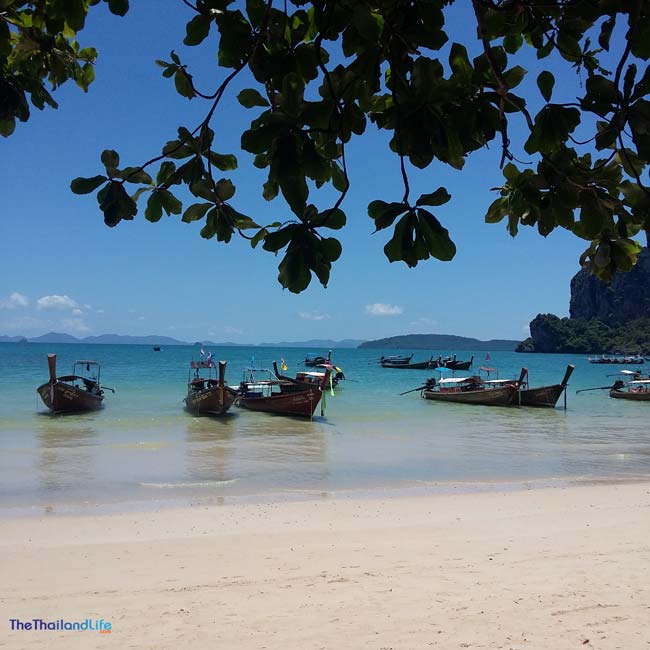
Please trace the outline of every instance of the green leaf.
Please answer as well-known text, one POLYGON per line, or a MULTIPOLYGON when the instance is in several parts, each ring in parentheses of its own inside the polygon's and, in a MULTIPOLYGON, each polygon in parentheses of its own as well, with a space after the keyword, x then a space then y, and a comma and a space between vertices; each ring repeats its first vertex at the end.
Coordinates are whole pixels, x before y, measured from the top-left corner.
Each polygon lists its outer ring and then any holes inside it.
POLYGON ((110 168, 117 168, 119 164, 119 156, 117 152, 113 150, 104 150, 101 155, 101 160, 107 169, 110 168))
POLYGON ((178 94, 189 99, 195 98, 195 92, 191 81, 192 77, 182 68, 178 68, 174 76, 175 87, 178 94))
POLYGON ((419 197, 416 202, 416 205, 438 206, 447 203, 451 198, 451 196, 444 187, 440 187, 435 192, 428 194, 424 194, 419 197))
POLYGON ((121 182, 113 180, 100 190, 97 196, 101 210, 104 214, 104 220, 106 225, 110 227, 114 227, 122 220, 132 220, 137 212, 137 207, 135 203, 125 190, 121 182))
POLYGON ((408 210, 408 205, 403 203, 389 203, 379 200, 374 200, 368 206, 368 215, 375 220, 375 225, 376 231, 378 231, 391 226, 397 217, 408 210))
POLYGON ((546 102, 550 102, 555 81, 555 79, 552 73, 546 70, 544 70, 538 75, 537 80, 537 84, 540 91, 542 95, 546 102))
POLYGON ((115 15, 124 16, 128 12, 129 8, 129 0, 108 0, 109 10, 115 15))
POLYGON ((196 203, 189 206, 184 212, 182 217, 182 221, 188 223, 202 219, 210 208, 214 205, 210 203, 196 203))
POLYGON ((238 165, 236 156, 229 154, 220 154, 210 151, 207 157, 211 163, 214 166, 221 171, 232 171, 236 169, 238 165))
POLYGON ((88 194, 92 192, 103 183, 109 179, 101 174, 93 177, 87 178, 79 177, 74 179, 71 183, 70 187, 72 192, 79 195, 88 194))
POLYGON ((162 216, 162 201, 159 193, 154 191, 150 196, 147 202, 147 206, 145 210, 145 217, 148 221, 152 222, 156 222, 160 220, 162 216))
POLYGON ((209 34, 211 23, 211 19, 209 15, 200 14, 196 16, 186 24, 186 36, 183 42, 185 45, 194 46, 200 44, 209 34))
POLYGON ((160 190, 156 193, 160 196, 161 203, 163 208, 168 216, 172 214, 181 214, 182 210, 182 204, 172 193, 167 190, 160 190))
POLYGON ((240 92, 237 97, 240 104, 246 108, 251 108, 256 106, 265 107, 270 106, 269 102, 255 89, 245 89, 240 92))
POLYGON ((235 193, 235 186, 230 180, 226 179, 220 179, 216 184, 216 193, 220 200, 225 201, 229 200, 235 193))

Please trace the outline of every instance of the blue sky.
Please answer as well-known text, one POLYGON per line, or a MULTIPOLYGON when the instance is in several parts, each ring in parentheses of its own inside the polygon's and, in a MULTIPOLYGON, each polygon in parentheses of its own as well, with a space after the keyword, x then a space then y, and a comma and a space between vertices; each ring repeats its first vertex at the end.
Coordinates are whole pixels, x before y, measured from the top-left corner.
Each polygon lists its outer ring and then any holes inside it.
MULTIPOLYGON (((503 224, 489 225, 482 220, 487 207, 497 195, 489 189, 501 183, 499 142, 471 157, 461 173, 437 164, 422 172, 410 169, 412 196, 446 185, 453 200, 434 211, 453 237, 459 251, 452 262, 427 261, 414 269, 387 261, 382 250, 391 233, 375 233, 365 208, 371 199, 400 200, 403 193, 398 160, 386 151, 386 138, 370 124, 362 141, 347 151, 352 187, 344 205, 349 225, 339 234, 344 249, 326 289, 314 280, 306 292, 297 296, 281 288, 276 279, 279 259, 237 237, 228 246, 199 238, 200 223, 183 224, 178 216, 148 224, 143 214, 110 230, 105 226, 93 195, 78 197, 68 190, 71 179, 103 172, 98 156, 105 147, 119 150, 122 165, 139 163, 155 155, 181 124, 192 128, 200 121, 206 105, 179 97, 153 60, 168 59, 171 48, 181 52, 203 91, 215 88, 224 73, 214 63, 214 47, 190 48, 181 45, 190 11, 181 4, 140 2, 122 19, 109 15, 103 5, 94 7, 79 42, 99 48, 96 79, 86 95, 71 84, 56 91, 59 110, 32 111, 32 118, 0 143, 3 153, 0 277, 0 334, 35 336, 54 329, 79 336, 105 333, 166 335, 188 340, 251 342, 324 338, 375 338, 407 333, 445 333, 482 338, 525 338, 528 323, 538 312, 568 313, 569 283, 586 243, 559 229, 545 239, 529 228, 512 240, 503 224)), ((257 114, 241 108, 234 98, 248 83, 238 80, 214 121, 218 151, 238 154, 240 168, 232 177, 238 189, 232 205, 261 223, 286 220, 290 213, 280 199, 268 204, 261 196, 262 174, 252 166, 251 155, 240 151, 238 135, 257 114)), ((466 40, 465 2, 448 17, 456 40, 466 40)), ((534 71, 525 83, 537 100, 534 71)), ((332 203, 327 194, 314 196, 322 207, 332 203)))

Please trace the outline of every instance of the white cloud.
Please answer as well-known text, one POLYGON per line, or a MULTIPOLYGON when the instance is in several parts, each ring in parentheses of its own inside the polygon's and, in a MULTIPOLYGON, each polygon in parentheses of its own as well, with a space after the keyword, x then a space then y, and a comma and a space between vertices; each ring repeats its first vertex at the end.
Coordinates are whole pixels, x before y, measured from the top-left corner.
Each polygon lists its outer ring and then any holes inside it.
POLYGON ((79 316, 83 314, 83 311, 81 310, 82 309, 76 308, 72 310, 72 314, 75 316, 79 316))
POLYGON ((298 315, 301 319, 313 321, 319 321, 329 319, 332 317, 326 313, 321 313, 314 311, 310 312, 299 312, 298 315))
POLYGON ((73 318, 71 319, 64 319, 62 322, 63 327, 68 331, 72 331, 78 333, 85 333, 90 331, 90 329, 81 318, 73 318))
POLYGON ((26 296, 17 292, 13 292, 8 298, 4 300, 0 300, 0 309, 13 309, 30 306, 30 299, 26 296))
POLYGON ((103 309, 98 309, 97 308, 96 313, 101 315, 105 313, 105 310, 103 309))
POLYGON ((243 330, 233 327, 229 326, 225 326, 223 329, 224 332, 230 334, 243 334, 243 330))
POLYGON ((66 295, 55 295, 51 295, 42 297, 37 300, 37 305, 38 309, 55 309, 59 310, 68 309, 78 309, 78 304, 73 299, 66 295))
POLYGON ((384 303, 373 303, 365 306, 366 313, 372 316, 392 316, 399 315, 403 313, 403 308, 396 305, 392 305, 384 303))

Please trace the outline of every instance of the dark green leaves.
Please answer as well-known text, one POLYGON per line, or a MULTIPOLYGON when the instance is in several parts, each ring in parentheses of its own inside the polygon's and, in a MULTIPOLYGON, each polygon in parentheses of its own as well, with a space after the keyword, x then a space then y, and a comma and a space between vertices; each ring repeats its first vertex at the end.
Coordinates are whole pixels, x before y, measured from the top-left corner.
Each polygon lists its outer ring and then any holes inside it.
POLYGON ((425 260, 432 256, 438 259, 448 261, 454 257, 456 250, 455 246, 449 237, 448 232, 431 213, 426 210, 419 208, 408 212, 396 224, 393 236, 383 249, 390 262, 403 261, 410 267, 415 267, 419 261, 425 260))
POLYGON ((116 226, 121 220, 132 220, 137 212, 137 208, 135 203, 125 190, 123 184, 118 181, 112 180, 98 193, 99 206, 104 215, 104 220, 107 226, 112 227, 116 226))
POLYGON ((544 70, 538 75, 537 80, 537 84, 540 91, 542 95, 546 102, 550 102, 552 95, 555 79, 552 73, 546 70, 544 70))
POLYGON ((247 89, 241 91, 237 97, 240 104, 246 108, 251 108, 257 106, 269 106, 269 102, 255 89, 247 89))
POLYGON ((88 194, 92 192, 96 189, 108 179, 102 175, 98 175, 90 178, 86 178, 78 177, 72 181, 70 187, 73 193, 78 194, 88 194))
POLYGON ((536 115, 533 131, 523 147, 530 154, 537 152, 548 154, 557 151, 565 144, 568 137, 576 128, 580 122, 580 112, 575 108, 570 108, 554 105, 547 105, 536 115))

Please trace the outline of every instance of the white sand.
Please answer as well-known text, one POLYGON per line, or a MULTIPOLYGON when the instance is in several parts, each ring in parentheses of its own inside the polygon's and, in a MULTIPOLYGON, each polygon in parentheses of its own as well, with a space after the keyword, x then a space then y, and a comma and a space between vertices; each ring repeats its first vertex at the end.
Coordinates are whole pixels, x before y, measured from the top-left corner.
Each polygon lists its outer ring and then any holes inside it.
POLYGON ((650 650, 650 484, 620 484, 507 493, 490 493, 386 499, 198 507, 141 514, 21 519, 0 521, 0 648, 92 649, 90 648, 213 649, 320 649, 521 648, 558 650, 584 648, 650 650), (82 632, 10 631, 9 618, 57 620, 103 619, 112 622, 112 633, 82 632))

